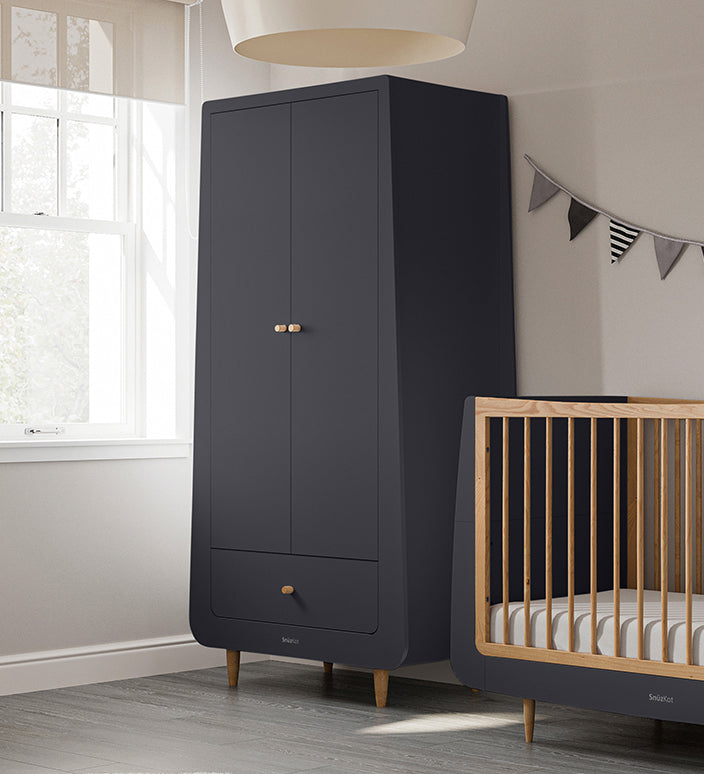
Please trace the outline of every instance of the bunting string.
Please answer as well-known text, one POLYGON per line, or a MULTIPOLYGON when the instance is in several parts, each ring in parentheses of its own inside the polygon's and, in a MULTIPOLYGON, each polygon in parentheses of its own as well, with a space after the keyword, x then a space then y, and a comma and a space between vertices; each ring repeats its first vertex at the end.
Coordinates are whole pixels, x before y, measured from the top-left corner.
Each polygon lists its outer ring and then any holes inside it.
POLYGON ((566 193, 574 200, 583 206, 593 211, 621 224, 632 230, 669 240, 678 242, 687 245, 695 245, 700 247, 704 247, 704 241, 693 240, 665 234, 655 231, 633 224, 631 224, 607 211, 597 207, 581 199, 548 175, 538 166, 530 156, 523 154, 526 161, 547 181, 560 190, 566 193))
POLYGON ((699 246, 704 254, 704 242, 665 234, 628 222, 603 209, 581 199, 547 174, 527 154, 523 156, 535 172, 529 207, 529 212, 544 204, 561 190, 571 198, 568 214, 571 241, 599 214, 610 219, 610 251, 611 263, 617 263, 629 249, 642 232, 653 237, 654 248, 661 279, 665 278, 687 245, 699 246))

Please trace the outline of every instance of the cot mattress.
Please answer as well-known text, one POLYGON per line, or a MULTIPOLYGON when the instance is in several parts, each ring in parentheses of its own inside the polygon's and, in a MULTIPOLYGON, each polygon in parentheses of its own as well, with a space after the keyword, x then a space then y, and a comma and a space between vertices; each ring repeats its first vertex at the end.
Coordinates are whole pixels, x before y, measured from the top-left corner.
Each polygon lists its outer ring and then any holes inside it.
MULTIPOLYGON (((671 662, 686 664, 685 593, 670 592, 668 598, 668 655, 671 662)), ((661 596, 659 591, 644 590, 644 632, 643 639, 645 659, 661 660, 661 596)), ((620 656, 637 658, 637 591, 633 589, 620 589, 620 656)), ((603 655, 614 655, 614 635, 613 590, 597 592, 597 652, 603 655)), ((591 652, 591 611, 589 593, 574 596, 574 651, 586 653, 591 652)), ((558 597, 552 601, 552 625, 553 649, 568 651, 568 597, 558 597)), ((694 595, 692 606, 692 656, 694 665, 704 664, 704 595, 694 595)), ((530 600, 530 645, 537 647, 546 647, 546 600, 530 600)), ((509 602, 508 644, 524 645, 524 601, 509 602)), ((492 642, 503 643, 503 608, 501 604, 491 606, 490 626, 492 642)))

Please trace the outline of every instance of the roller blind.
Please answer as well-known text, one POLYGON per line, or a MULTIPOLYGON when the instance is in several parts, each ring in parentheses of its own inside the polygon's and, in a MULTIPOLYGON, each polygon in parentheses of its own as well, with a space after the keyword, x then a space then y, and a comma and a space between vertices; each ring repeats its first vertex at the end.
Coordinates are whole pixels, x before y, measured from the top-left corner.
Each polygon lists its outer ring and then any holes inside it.
POLYGON ((161 101, 183 103, 185 96, 184 73, 184 4, 178 0, 0 0, 0 75, 3 80, 161 101))

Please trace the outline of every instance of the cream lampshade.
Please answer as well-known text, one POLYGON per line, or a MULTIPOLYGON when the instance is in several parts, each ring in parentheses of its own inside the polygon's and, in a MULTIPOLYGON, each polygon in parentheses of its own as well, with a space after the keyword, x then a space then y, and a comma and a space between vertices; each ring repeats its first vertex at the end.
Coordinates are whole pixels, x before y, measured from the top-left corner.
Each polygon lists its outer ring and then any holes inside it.
POLYGON ((242 56, 271 63, 315 67, 384 67, 419 63, 451 57, 464 50, 476 5, 476 0, 221 0, 228 29, 234 50, 242 56))

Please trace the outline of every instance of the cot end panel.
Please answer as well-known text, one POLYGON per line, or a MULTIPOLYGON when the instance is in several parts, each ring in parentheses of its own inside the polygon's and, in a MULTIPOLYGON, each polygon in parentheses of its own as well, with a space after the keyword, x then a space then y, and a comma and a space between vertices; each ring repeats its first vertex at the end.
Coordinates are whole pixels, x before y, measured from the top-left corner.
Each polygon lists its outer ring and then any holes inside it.
POLYGON ((451 665, 459 680, 470 687, 483 689, 485 680, 485 659, 477 650, 475 644, 475 412, 475 398, 469 397, 465 402, 459 464, 454 535, 453 562, 451 650, 451 665))

